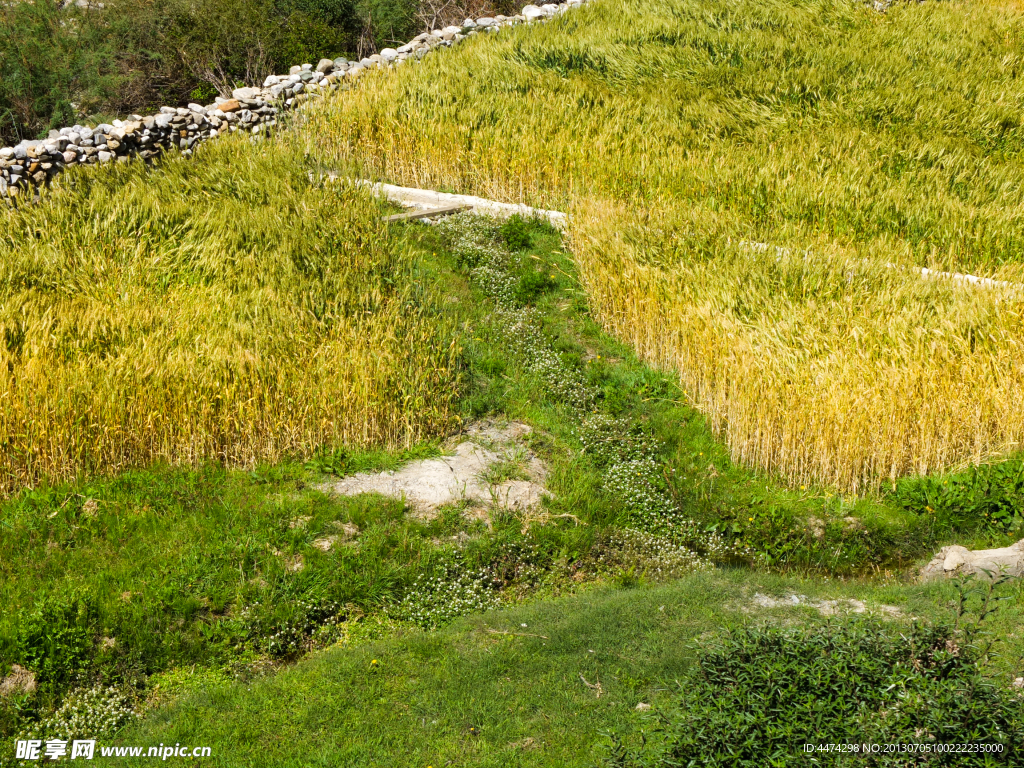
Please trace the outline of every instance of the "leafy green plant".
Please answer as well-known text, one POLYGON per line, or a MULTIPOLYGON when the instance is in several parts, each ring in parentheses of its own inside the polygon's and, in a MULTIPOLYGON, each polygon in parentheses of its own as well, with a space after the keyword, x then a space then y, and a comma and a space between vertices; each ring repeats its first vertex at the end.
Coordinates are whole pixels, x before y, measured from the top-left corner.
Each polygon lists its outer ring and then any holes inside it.
POLYGON ((1003 462, 981 465, 956 474, 904 479, 898 483, 894 495, 900 505, 924 517, 934 519, 939 526, 946 529, 988 528, 1001 533, 1024 535, 1024 459, 1012 459, 1003 462))
POLYGON ((16 640, 15 658, 25 667, 36 673, 40 694, 53 696, 60 694, 82 674, 89 664, 98 617, 95 602, 87 596, 54 593, 40 599, 32 610, 24 612, 20 618, 16 640))
POLYGON ((345 475, 350 462, 350 452, 343 448, 333 448, 335 449, 318 451, 306 465, 309 468, 325 474, 341 477, 345 475))

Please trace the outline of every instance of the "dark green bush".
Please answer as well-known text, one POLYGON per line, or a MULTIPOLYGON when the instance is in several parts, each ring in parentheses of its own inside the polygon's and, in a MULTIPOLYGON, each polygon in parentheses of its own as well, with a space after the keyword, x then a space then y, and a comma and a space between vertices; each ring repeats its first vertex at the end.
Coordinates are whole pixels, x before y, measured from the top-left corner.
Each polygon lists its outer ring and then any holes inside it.
POLYGON ((540 269, 527 269, 519 278, 515 297, 523 304, 530 304, 543 294, 554 289, 557 285, 553 277, 540 269))
POLYGON ((803 765, 1019 765, 1024 728, 1024 699, 1008 685, 988 678, 982 669, 985 658, 975 626, 968 630, 917 623, 909 629, 871 620, 859 619, 810 628, 748 627, 735 630, 717 644, 701 649, 695 668, 682 683, 678 703, 662 713, 662 721, 643 746, 632 750, 615 737, 606 764, 622 767, 667 766, 751 767, 803 765), (955 755, 931 753, 898 756, 804 752, 804 744, 951 744, 966 742, 1003 745, 1000 753, 955 755))
POLYGON ((499 231, 500 236, 511 250, 516 251, 520 251, 529 248, 532 242, 529 225, 519 214, 515 214, 502 224, 499 231))
POLYGON ((75 112, 72 102, 97 103, 111 99, 119 81, 112 42, 105 26, 96 15, 74 7, 63 9, 51 1, 0 3, 0 145, 35 136, 39 133, 74 122, 75 112))

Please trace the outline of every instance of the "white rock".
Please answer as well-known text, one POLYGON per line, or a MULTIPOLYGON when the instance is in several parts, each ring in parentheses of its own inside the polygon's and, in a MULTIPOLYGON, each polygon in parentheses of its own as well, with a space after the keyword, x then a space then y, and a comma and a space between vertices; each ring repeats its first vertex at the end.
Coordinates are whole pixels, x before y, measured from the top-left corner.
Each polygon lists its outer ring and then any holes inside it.
POLYGON ((232 93, 232 97, 239 100, 252 100, 260 96, 260 89, 248 87, 246 88, 233 89, 232 93))
POLYGON ((545 12, 535 5, 527 5, 522 10, 522 14, 526 19, 526 20, 531 22, 546 16, 545 12))
POLYGON ((1009 576, 1018 577, 1024 575, 1024 538, 1009 547, 995 549, 971 551, 962 546, 954 545, 942 548, 921 571, 921 581, 927 581, 951 576, 976 574, 982 578, 987 578, 989 572, 994 579, 1004 573, 1009 576))
POLYGON ((399 51, 393 48, 386 48, 381 50, 379 55, 384 61, 391 62, 398 58, 399 51))

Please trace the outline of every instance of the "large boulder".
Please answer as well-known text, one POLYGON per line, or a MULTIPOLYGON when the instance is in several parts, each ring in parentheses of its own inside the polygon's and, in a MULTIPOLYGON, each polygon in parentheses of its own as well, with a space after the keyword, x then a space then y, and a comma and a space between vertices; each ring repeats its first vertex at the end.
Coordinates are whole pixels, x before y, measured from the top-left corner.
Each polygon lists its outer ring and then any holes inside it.
POLYGON ((962 575, 976 574, 983 578, 996 577, 1003 574, 1015 577, 1024 576, 1024 538, 1009 547, 994 549, 973 551, 961 546, 955 545, 943 547, 921 571, 921 581, 928 581, 962 575))

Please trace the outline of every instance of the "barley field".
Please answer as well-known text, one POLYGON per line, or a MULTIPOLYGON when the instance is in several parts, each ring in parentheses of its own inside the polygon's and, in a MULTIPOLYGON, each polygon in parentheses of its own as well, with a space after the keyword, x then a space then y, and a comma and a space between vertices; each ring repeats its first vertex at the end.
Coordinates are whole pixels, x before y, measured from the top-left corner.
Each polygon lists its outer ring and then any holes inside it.
POLYGON ((358 88, 324 104, 296 140, 321 165, 394 182, 565 209, 574 214, 569 238, 596 318, 653 363, 677 372, 687 392, 728 444, 734 459, 799 484, 814 483, 853 492, 870 492, 899 477, 985 461, 1019 449, 1024 433, 1024 296, 1011 290, 968 289, 947 281, 920 280, 908 268, 927 267, 1024 282, 1024 127, 1024 14, 1016 2, 897 3, 884 14, 850 0, 600 0, 550 23, 469 42, 457 50, 361 83, 358 88))
POLYGON ((68 173, 44 202, 0 217, 0 490, 162 462, 195 465, 212 460, 243 468, 289 456, 305 456, 326 445, 407 445, 451 424, 457 368, 453 330, 435 315, 429 295, 414 280, 412 260, 404 244, 387 233, 377 203, 340 186, 313 182, 302 160, 274 141, 258 146, 231 139, 215 143, 191 161, 169 159, 152 172, 135 163, 96 172, 68 173))

